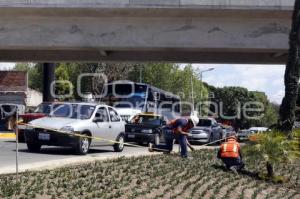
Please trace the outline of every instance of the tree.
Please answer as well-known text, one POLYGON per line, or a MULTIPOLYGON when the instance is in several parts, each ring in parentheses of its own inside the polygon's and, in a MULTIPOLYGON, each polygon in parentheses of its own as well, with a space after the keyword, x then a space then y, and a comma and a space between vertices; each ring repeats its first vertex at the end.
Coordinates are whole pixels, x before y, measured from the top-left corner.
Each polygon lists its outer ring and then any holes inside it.
POLYGON ((241 87, 232 87, 216 88, 212 86, 207 85, 209 89, 209 92, 213 93, 212 96, 211 101, 215 103, 218 106, 216 107, 212 105, 210 107, 211 114, 217 113, 216 117, 221 121, 231 121, 236 129, 243 128, 248 128, 252 126, 269 126, 277 122, 278 118, 278 114, 276 110, 276 106, 274 104, 270 103, 265 93, 256 91, 249 91, 245 88, 241 87), (247 111, 247 109, 252 109, 254 110, 247 111))
POLYGON ((56 81, 55 88, 55 94, 59 96, 59 100, 62 101, 64 101, 69 100, 74 98, 73 92, 74 92, 73 88, 73 84, 69 84, 67 81, 71 82, 70 81, 70 71, 68 71, 68 68, 63 65, 57 65, 55 69, 55 74, 57 82, 56 81), (72 96, 67 96, 70 95, 72 96))
POLYGON ((295 117, 295 111, 298 89, 298 85, 300 73, 300 62, 299 58, 300 54, 300 0, 295 0, 294 10, 292 20, 292 26, 289 38, 289 44, 290 46, 288 60, 287 64, 284 78, 285 86, 285 95, 282 102, 280 109, 280 118, 279 129, 285 132, 291 132, 294 123, 295 117))
MULTIPOLYGON (((187 102, 192 102, 191 95, 191 80, 193 81, 194 99, 195 104, 196 104, 205 100, 208 98, 208 93, 207 89, 199 79, 197 78, 191 65, 188 65, 183 68, 179 67, 180 66, 176 64, 164 63, 145 63, 147 64, 138 65, 134 66, 133 70, 129 73, 128 80, 139 82, 140 78, 140 71, 142 66, 142 82, 147 83, 154 86, 180 96, 182 101, 187 102)), ((190 113, 192 107, 188 106, 184 106, 182 111, 186 114, 190 113)))
POLYGON ((115 62, 111 63, 106 63, 103 62, 99 63, 95 63, 79 64, 81 74, 82 73, 88 73, 96 75, 84 78, 82 82, 81 89, 82 87, 84 92, 90 92, 94 95, 100 95, 103 89, 103 88, 105 81, 110 82, 118 80, 124 80, 128 79, 128 75, 131 70, 132 70, 133 66, 133 64, 125 63, 119 63, 115 62), (106 80, 104 79, 107 78, 106 80))
POLYGON ((27 71, 28 75, 28 82, 29 88, 35 89, 36 90, 42 92, 43 88, 43 69, 42 64, 24 63, 17 63, 14 67, 13 71, 14 70, 21 71, 27 71))

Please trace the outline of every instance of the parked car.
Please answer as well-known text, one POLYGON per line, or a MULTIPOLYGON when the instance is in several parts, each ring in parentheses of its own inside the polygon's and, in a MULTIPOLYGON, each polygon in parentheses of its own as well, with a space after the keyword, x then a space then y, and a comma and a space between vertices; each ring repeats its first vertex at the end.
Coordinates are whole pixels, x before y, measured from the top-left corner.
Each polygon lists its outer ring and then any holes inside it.
POLYGON ((220 126, 222 127, 222 138, 225 139, 229 133, 235 133, 235 131, 232 126, 224 125, 220 126))
MULTIPOLYGON (((19 117, 19 121, 21 121, 23 123, 28 123, 33 120, 48 116, 52 110, 53 110, 61 104, 58 103, 44 102, 40 104, 39 104, 33 113, 28 113, 20 114, 19 117)), ((25 142, 24 131, 26 128, 26 126, 21 124, 22 125, 18 125, 18 138, 19 142, 25 142)))
POLYGON ((243 141, 248 140, 250 135, 252 134, 266 132, 270 130, 266 127, 251 127, 251 128, 244 130, 242 130, 237 134, 239 141, 243 141))
POLYGON ((246 129, 244 130, 242 130, 237 133, 237 136, 239 141, 243 141, 248 140, 250 134, 255 133, 250 131, 251 130, 246 129))
POLYGON ((162 131, 161 127, 166 124, 167 120, 164 116, 151 113, 141 113, 134 116, 125 127, 126 141, 130 141, 139 143, 140 144, 152 142, 156 144, 156 145, 160 143, 162 139, 162 131))
POLYGON ((98 146, 109 145, 113 146, 114 151, 119 152, 123 151, 125 134, 125 123, 115 109, 109 106, 90 103, 63 103, 54 110, 49 116, 34 120, 28 123, 36 127, 30 129, 27 127, 25 131, 25 139, 29 151, 37 152, 40 151, 42 145, 61 146, 69 146, 75 149, 77 154, 81 154, 83 155, 88 153, 91 146, 97 145, 98 146), (74 133, 102 138, 107 140, 93 139, 85 137, 81 137, 60 133, 53 130, 59 130, 68 133, 74 133), (111 143, 106 140, 116 141, 119 143, 111 143))
POLYGON ((248 129, 250 131, 254 133, 265 132, 269 130, 269 128, 265 127, 252 127, 248 129))
POLYGON ((204 143, 208 143, 221 139, 223 135, 221 125, 217 123, 217 121, 213 118, 200 118, 198 123, 195 127, 190 130, 190 135, 187 137, 190 142, 193 143, 199 144, 204 143))

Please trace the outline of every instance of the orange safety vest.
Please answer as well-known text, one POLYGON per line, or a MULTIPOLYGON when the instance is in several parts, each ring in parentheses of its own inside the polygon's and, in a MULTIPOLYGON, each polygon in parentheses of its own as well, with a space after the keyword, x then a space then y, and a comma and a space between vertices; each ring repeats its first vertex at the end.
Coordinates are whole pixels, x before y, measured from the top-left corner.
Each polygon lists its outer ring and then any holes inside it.
POLYGON ((238 158, 240 155, 240 144, 234 139, 229 139, 228 141, 222 144, 220 149, 221 151, 221 155, 220 153, 221 158, 238 158))

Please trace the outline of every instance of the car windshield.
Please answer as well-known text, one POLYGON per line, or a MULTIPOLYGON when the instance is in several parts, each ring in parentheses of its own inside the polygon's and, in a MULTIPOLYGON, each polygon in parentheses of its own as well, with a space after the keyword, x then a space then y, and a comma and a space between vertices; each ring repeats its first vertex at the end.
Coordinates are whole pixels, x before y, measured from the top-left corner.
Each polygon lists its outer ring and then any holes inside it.
POLYGON ((43 103, 39 105, 38 106, 35 110, 34 113, 39 113, 50 114, 50 112, 54 110, 61 105, 63 104, 57 104, 47 103, 43 103))
POLYGON ((77 119, 90 119, 95 109, 95 106, 91 105, 72 104, 61 104, 61 105, 54 109, 54 110, 50 115, 50 116, 55 117, 63 117, 77 119))
POLYGON ((134 117, 133 118, 131 121, 131 123, 138 124, 146 124, 157 125, 161 125, 161 121, 159 116, 149 116, 143 115, 139 115, 134 117))
POLYGON ((197 125, 198 126, 211 126, 212 125, 212 121, 207 119, 200 119, 197 125))

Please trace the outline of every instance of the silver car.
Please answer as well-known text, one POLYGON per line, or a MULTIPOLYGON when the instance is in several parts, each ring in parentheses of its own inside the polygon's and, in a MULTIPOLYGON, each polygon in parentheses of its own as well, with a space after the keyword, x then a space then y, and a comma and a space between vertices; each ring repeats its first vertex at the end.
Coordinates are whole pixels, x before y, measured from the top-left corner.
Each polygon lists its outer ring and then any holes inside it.
POLYGON ((31 121, 30 124, 34 127, 27 128, 25 131, 25 140, 30 151, 40 151, 42 145, 61 146, 69 146, 74 148, 78 154, 87 154, 91 146, 95 146, 112 145, 114 150, 118 152, 122 151, 124 147, 125 129, 125 123, 114 108, 109 106, 90 103, 62 103, 52 111, 49 116, 31 121), (84 137, 72 136, 73 133, 89 136, 99 137, 95 139, 84 137), (117 141, 118 143, 109 142, 108 140, 117 141), (54 130, 59 130, 65 133, 57 132, 54 130))
POLYGON ((195 127, 190 130, 190 133, 188 137, 187 137, 190 142, 193 143, 199 144, 204 143, 209 143, 218 140, 222 139, 223 134, 222 131, 222 127, 217 123, 215 119, 211 118, 200 118, 198 123, 195 127))

